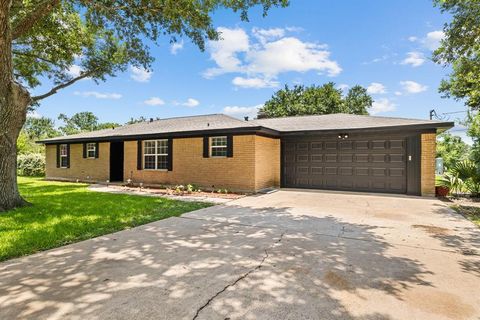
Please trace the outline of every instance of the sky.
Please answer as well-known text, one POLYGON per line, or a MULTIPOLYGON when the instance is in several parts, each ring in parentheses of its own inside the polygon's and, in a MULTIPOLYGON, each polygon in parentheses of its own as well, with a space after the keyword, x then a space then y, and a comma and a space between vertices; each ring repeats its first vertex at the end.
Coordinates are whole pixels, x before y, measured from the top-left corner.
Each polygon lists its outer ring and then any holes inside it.
MULTIPOLYGON (((261 8, 255 8, 249 12, 249 22, 242 22, 239 15, 226 10, 219 10, 213 14, 214 25, 221 33, 221 41, 208 42, 204 53, 186 38, 172 45, 167 37, 158 47, 152 47, 152 54, 155 58, 151 71, 131 67, 128 71, 97 85, 91 80, 83 80, 42 101, 35 114, 56 119, 59 113, 70 115, 83 111, 91 111, 103 122, 124 123, 133 117, 160 118, 216 113, 226 113, 237 117, 254 116, 259 107, 286 84, 321 85, 327 82, 335 82, 343 91, 357 84, 367 87, 375 102, 369 113, 381 116, 392 116, 427 119, 432 108, 439 114, 465 111, 466 107, 460 102, 442 98, 437 89, 442 78, 447 76, 449 69, 433 63, 430 57, 443 35, 442 28, 449 18, 432 5, 432 0, 381 1, 377 0, 292 0, 288 8, 274 8, 263 18, 261 8)), ((48 83, 34 90, 35 95, 49 90, 48 83)), ((445 115, 447 121, 462 117, 465 113, 445 115)), ((68 71, 74 76, 81 70, 74 64, 68 71)), ((456 134, 465 135, 461 127, 452 129, 456 134)))

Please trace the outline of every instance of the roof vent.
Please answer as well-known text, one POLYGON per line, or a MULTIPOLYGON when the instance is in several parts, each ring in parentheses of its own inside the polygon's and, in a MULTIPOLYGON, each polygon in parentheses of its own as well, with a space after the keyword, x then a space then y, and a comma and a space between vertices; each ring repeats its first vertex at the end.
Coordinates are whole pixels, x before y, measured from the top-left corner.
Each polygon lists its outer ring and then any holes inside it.
POLYGON ((152 122, 155 120, 152 118, 151 117, 149 121, 152 122))
POLYGON ((249 121, 249 117, 247 116, 245 116, 244 119, 245 121, 249 121))
POLYGON ((207 127, 211 126, 210 125, 210 123, 207 123, 207 127))

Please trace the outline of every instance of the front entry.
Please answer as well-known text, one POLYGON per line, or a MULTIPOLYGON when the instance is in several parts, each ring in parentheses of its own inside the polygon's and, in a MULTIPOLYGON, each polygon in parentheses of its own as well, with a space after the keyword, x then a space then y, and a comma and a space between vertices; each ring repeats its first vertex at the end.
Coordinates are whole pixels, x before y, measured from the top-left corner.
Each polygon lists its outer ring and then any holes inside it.
POLYGON ((111 142, 110 145, 110 182, 123 182, 124 158, 124 145, 123 141, 121 142, 111 142))

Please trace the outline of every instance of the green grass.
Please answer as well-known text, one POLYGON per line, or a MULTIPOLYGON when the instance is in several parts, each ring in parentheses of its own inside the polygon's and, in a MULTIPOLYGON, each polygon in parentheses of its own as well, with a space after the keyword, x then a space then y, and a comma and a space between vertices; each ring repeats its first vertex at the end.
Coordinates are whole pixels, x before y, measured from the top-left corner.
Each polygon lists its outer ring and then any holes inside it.
POLYGON ((179 216, 183 213, 211 206, 211 204, 195 202, 186 202, 167 199, 118 194, 111 194, 89 191, 86 184, 43 181, 42 178, 33 178, 19 177, 19 188, 23 197, 34 205, 0 213, 0 261, 52 248, 133 227, 154 221, 174 216, 179 216))
POLYGON ((470 220, 472 221, 480 227, 480 207, 475 206, 459 205, 452 205, 451 207, 456 211, 461 214, 465 216, 470 220))

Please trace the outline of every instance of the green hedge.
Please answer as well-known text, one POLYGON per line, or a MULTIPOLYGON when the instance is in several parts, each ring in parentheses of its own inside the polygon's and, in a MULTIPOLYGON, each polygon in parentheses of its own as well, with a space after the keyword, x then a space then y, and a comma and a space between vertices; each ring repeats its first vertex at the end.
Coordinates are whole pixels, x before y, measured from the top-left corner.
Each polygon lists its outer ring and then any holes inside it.
POLYGON ((45 155, 36 153, 32 153, 30 154, 22 154, 17 157, 17 171, 19 175, 24 176, 45 176, 45 155))

